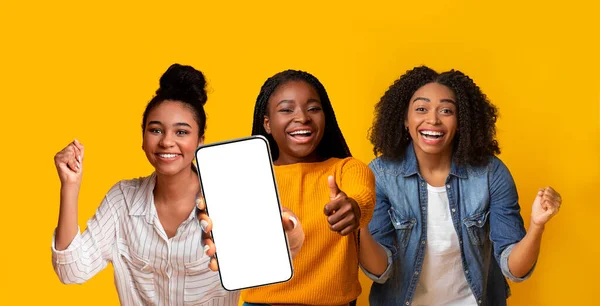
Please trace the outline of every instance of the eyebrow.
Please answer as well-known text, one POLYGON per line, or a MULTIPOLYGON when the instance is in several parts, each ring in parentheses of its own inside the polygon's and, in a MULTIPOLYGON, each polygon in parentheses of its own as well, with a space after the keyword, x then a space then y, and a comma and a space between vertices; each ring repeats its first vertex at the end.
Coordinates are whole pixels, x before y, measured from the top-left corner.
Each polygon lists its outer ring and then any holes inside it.
MULTIPOLYGON (((279 101, 276 106, 277 106, 283 103, 292 103, 296 101, 294 100, 285 99, 280 101, 279 101)), ((317 99, 312 98, 307 100, 308 103, 313 102, 321 103, 321 101, 317 99)))
MULTIPOLYGON (((191 128, 191 125, 187 123, 183 122, 178 122, 172 125, 175 126, 183 126, 191 128)), ((158 121, 150 121, 148 124, 148 125, 157 124, 159 125, 163 125, 162 122, 158 121)))
MULTIPOLYGON (((430 99, 422 97, 417 97, 411 102, 415 103, 417 101, 421 100, 426 102, 430 102, 430 99)), ((450 99, 441 99, 440 102, 444 102, 449 103, 456 104, 454 100, 450 99)))

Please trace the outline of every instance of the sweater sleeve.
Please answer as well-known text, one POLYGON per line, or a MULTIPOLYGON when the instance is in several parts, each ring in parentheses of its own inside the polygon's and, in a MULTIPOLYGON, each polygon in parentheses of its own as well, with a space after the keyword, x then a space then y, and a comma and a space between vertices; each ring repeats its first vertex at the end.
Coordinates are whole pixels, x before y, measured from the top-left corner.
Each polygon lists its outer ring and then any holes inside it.
POLYGON ((340 171, 340 175, 336 177, 336 181, 341 190, 350 198, 354 199, 358 203, 361 213, 360 222, 360 227, 368 225, 372 217, 376 197, 375 190, 375 178, 370 168, 359 160, 354 158, 349 158, 344 160, 343 164, 340 171))

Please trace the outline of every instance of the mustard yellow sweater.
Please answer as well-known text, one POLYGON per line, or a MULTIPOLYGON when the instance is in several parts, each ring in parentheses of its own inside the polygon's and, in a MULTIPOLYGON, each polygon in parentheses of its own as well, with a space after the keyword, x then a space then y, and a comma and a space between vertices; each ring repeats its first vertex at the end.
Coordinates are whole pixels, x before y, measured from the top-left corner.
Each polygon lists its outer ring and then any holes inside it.
POLYGON ((354 158, 349 157, 344 159, 332 158, 322 162, 312 163, 300 163, 274 167, 282 205, 293 211, 298 217, 305 233, 305 240, 302 248, 293 261, 294 275, 291 281, 242 291, 242 299, 247 302, 257 303, 304 305, 343 305, 357 298, 361 291, 358 275, 358 261, 357 232, 344 236, 330 230, 323 207, 329 202, 330 193, 328 185, 328 175, 334 175, 339 189, 359 204, 361 211, 360 226, 367 225, 372 216, 375 202, 375 181, 373 173, 365 164, 354 158))

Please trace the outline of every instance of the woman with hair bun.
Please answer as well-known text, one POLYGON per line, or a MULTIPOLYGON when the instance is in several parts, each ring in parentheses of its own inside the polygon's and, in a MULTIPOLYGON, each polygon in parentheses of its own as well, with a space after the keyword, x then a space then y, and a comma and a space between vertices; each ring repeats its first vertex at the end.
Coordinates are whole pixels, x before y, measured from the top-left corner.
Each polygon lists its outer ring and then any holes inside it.
MULTIPOLYGON (((203 305, 238 306, 239 292, 228 292, 223 289, 216 268, 216 263, 211 259, 216 249, 205 232, 209 232, 213 224, 203 210, 204 204, 200 196, 200 184, 192 162, 196 148, 203 143, 206 121, 204 106, 207 100, 205 75, 192 67, 174 64, 160 77, 160 87, 145 109, 142 122, 143 150, 155 170, 151 175, 136 179, 120 181, 109 190, 93 217, 87 223, 87 229, 81 234, 77 223, 78 196, 82 179, 84 148, 76 139, 55 156, 55 163, 61 183, 60 208, 58 223, 52 243, 52 263, 59 278, 64 284, 84 283, 111 263, 114 267, 115 283, 121 305, 203 305)), ((290 246, 294 247, 302 244, 295 244, 291 234, 302 230, 290 211, 285 211, 283 219, 284 226, 290 235, 290 246)))

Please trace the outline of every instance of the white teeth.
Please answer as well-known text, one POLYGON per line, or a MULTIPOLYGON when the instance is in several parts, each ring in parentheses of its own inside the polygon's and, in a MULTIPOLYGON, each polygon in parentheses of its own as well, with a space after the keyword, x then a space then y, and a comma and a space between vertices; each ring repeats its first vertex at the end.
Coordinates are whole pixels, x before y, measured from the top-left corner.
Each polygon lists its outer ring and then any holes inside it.
POLYGON ((307 130, 298 130, 300 131, 295 131, 289 134, 292 135, 306 135, 311 133, 311 131, 307 130))
POLYGON ((420 131, 420 133, 424 135, 435 136, 441 136, 445 133, 434 131, 420 131))
POLYGON ((173 158, 177 156, 177 154, 157 154, 162 158, 173 158))

